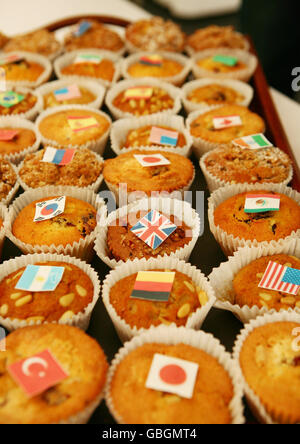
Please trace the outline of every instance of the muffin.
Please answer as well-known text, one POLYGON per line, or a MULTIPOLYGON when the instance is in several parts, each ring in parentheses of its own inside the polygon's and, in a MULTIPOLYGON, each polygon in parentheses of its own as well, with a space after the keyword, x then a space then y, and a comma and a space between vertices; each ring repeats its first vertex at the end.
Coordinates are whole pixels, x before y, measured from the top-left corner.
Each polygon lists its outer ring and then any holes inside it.
MULTIPOLYGON (((1 126, 0 131, 9 132, 13 131, 15 133, 10 133, 14 136, 8 140, 0 134, 0 156, 7 157, 13 156, 20 153, 25 150, 33 146, 37 141, 37 136, 33 130, 25 127, 21 127, 16 124, 16 126, 1 126)), ((37 145, 36 149, 39 147, 37 145)), ((21 121, 18 122, 21 124, 21 121)))
MULTIPOLYGON (((124 43, 122 39, 119 34, 100 23, 94 20, 88 20, 88 22, 91 26, 82 35, 78 36, 74 35, 74 32, 69 33, 64 40, 64 48, 68 51, 72 51, 77 49, 88 48, 95 48, 107 50, 115 52, 122 52, 124 49, 124 43)), ((79 27, 83 21, 78 23, 79 27)))
POLYGON ((112 159, 106 159, 104 166, 103 173, 106 183, 115 189, 121 184, 127 184, 127 192, 141 191, 150 196, 152 192, 156 192, 166 191, 170 193, 174 191, 186 189, 190 186, 194 176, 194 168, 192 162, 185 157, 175 153, 169 152, 131 150, 112 159), (170 162, 168 165, 152 166, 142 166, 135 156, 140 156, 145 155, 147 159, 155 160, 155 155, 162 155, 166 160, 170 162))
POLYGON ((92 102, 96 99, 95 95, 88 89, 81 86, 77 86, 80 92, 80 97, 76 97, 68 99, 62 100, 58 100, 58 99, 54 91, 49 92, 44 95, 43 98, 44 109, 45 109, 56 106, 62 105, 75 104, 79 104, 86 105, 92 102))
POLYGON ((1 158, 0 163, 0 202, 7 199, 8 196, 12 191, 16 184, 17 180, 17 176, 11 164, 7 161, 1 158))
POLYGON ((62 262, 38 262, 33 265, 64 267, 64 272, 61 280, 54 291, 46 291, 34 292, 23 290, 16 290, 16 285, 23 273, 26 267, 24 267, 6 276, 0 283, 0 314, 3 319, 7 318, 21 320, 28 322, 63 322, 69 319, 73 316, 84 311, 88 305, 92 302, 94 293, 94 287, 92 281, 85 272, 78 267, 70 263, 62 262))
POLYGON ((209 48, 215 48, 224 47, 236 49, 243 49, 248 50, 249 44, 245 37, 241 34, 235 31, 232 26, 228 26, 222 27, 216 25, 212 25, 207 27, 197 30, 187 38, 187 42, 186 43, 188 52, 191 53, 202 51, 209 48))
POLYGON ((239 104, 245 100, 245 97, 238 91, 228 86, 220 84, 216 84, 213 80, 210 84, 198 87, 194 89, 187 94, 186 99, 194 104, 204 104, 209 106, 222 105, 234 105, 239 104))
POLYGON ((160 213, 177 226, 170 236, 165 239, 156 249, 153 249, 131 231, 131 228, 144 216, 149 212, 147 211, 138 211, 136 212, 129 213, 127 218, 118 218, 109 224, 107 232, 107 245, 109 252, 109 257, 118 261, 124 261, 144 258, 147 259, 161 255, 169 255, 190 243, 192 239, 192 229, 174 215, 165 216, 167 215, 160 213))
MULTIPOLYGON (((53 244, 56 246, 60 245, 65 246, 76 243, 90 235, 95 229, 97 224, 96 217, 96 210, 91 204, 76 198, 66 196, 66 200, 64 212, 56 217, 38 222, 34 222, 34 218, 36 209, 36 203, 45 201, 45 198, 34 201, 24 207, 18 214, 12 224, 12 234, 20 241, 33 246, 39 245, 40 246, 44 245, 49 246, 53 244)), ((50 200, 59 196, 47 196, 46 200, 50 200)))
POLYGON ((25 58, 18 61, 6 64, 1 65, 1 68, 4 69, 7 82, 37 82, 38 80, 45 71, 45 67, 41 64, 27 58, 25 58))
POLYGON ((72 161, 66 165, 62 165, 62 166, 47 162, 42 161, 45 153, 45 148, 36 153, 28 154, 25 158, 18 172, 18 175, 22 182, 29 188, 36 188, 48 185, 62 185, 67 186, 90 187, 94 185, 98 180, 103 168, 103 160, 87 148, 83 148, 75 151, 72 161))
POLYGON ((269 290, 259 287, 259 285, 270 261, 278 263, 285 266, 300 270, 300 260, 294 256, 283 254, 278 254, 270 256, 263 256, 253 261, 239 271, 236 275, 233 280, 234 298, 234 302, 240 306, 246 305, 250 307, 257 306, 260 308, 265 307, 269 310, 274 309, 278 311, 282 309, 286 310, 290 308, 300 308, 300 294, 296 296, 291 295, 284 292, 273 290, 269 290))
POLYGON ((46 324, 48 325, 26 327, 9 334, 6 339, 6 351, 1 352, 0 358, 1 380, 0 395, 2 401, 0 407, 0 424, 10 424, 82 423, 87 422, 90 416, 100 402, 108 367, 104 353, 97 342, 80 330, 74 327, 64 325, 46 324), (38 354, 45 350, 49 350, 66 372, 68 376, 57 384, 38 395, 31 398, 26 395, 21 388, 13 379, 8 370, 9 366, 14 363, 38 354))
POLYGON ((0 93, 0 101, 1 99, 0 108, 0 118, 6 116, 14 116, 23 114, 27 113, 38 105, 38 98, 37 94, 32 91, 28 90, 17 90, 15 91, 7 91, 4 93, 0 93), (12 105, 4 105, 5 101, 5 97, 16 97, 16 103, 12 105))
POLYGON ((36 123, 44 143, 53 144, 58 147, 62 148, 69 147, 79 147, 91 142, 95 144, 103 138, 107 137, 110 127, 110 122, 109 117, 105 114, 88 107, 79 105, 73 107, 69 104, 62 109, 54 108, 50 111, 46 111, 40 115, 36 123), (78 127, 74 126, 78 123, 78 127))
POLYGON ((255 394, 273 421, 284 424, 295 424, 300 422, 300 403, 299 399, 300 385, 300 352, 296 350, 293 344, 296 338, 293 332, 295 329, 299 330, 300 324, 296 322, 288 321, 273 321, 268 317, 269 323, 257 326, 251 329, 242 344, 239 356, 239 363, 246 382, 255 394))
POLYGON ((247 240, 260 242, 267 241, 269 242, 273 240, 277 241, 290 235, 298 230, 300 226, 300 206, 296 201, 284 194, 273 192, 275 191, 259 190, 254 189, 248 192, 244 192, 233 196, 227 199, 217 206, 214 213, 214 221, 215 225, 224 231, 228 235, 232 235, 236 238, 247 240), (246 196, 253 193, 257 194, 280 195, 280 207, 279 211, 272 211, 252 213, 247 213, 244 211, 246 196))
POLYGON ((252 112, 248 108, 238 105, 225 105, 209 111, 198 113, 196 118, 196 112, 191 115, 189 126, 191 135, 196 139, 202 139, 206 142, 217 145, 222 144, 226 144, 237 138, 264 132, 265 128, 264 120, 258 115, 252 112), (226 117, 231 117, 234 116, 239 116, 242 122, 242 125, 230 126, 220 129, 216 129, 214 126, 214 118, 223 117, 227 121, 226 117))
POLYGON ((183 133, 178 131, 174 128, 165 126, 157 125, 147 125, 142 127, 131 130, 127 133, 126 138, 123 143, 121 148, 128 148, 135 147, 133 148, 144 146, 168 146, 166 145, 160 144, 150 141, 150 137, 151 133, 153 127, 172 132, 178 133, 178 136, 176 146, 173 148, 180 148, 184 147, 187 143, 186 139, 183 133))
POLYGON ((182 71, 184 67, 179 63, 174 60, 168 59, 163 57, 160 66, 150 65, 144 63, 140 61, 133 63, 128 67, 127 72, 130 77, 134 77, 138 78, 143 77, 172 77, 178 75, 182 71))
POLYGON ((201 59, 196 62, 199 67, 207 71, 212 72, 217 74, 220 73, 231 73, 235 72, 239 70, 242 70, 247 68, 246 64, 239 60, 238 59, 235 63, 231 65, 225 64, 221 62, 216 59, 216 56, 212 56, 201 59))
POLYGON ((277 148, 272 147, 259 150, 246 149, 232 145, 225 145, 217 148, 202 157, 200 164, 208 183, 210 178, 216 183, 213 189, 231 183, 287 183, 292 176, 292 164, 290 159, 287 154, 277 148))
POLYGON ((131 52, 144 51, 159 51, 182 52, 184 48, 186 36, 181 30, 179 26, 170 20, 165 21, 160 17, 153 17, 153 18, 137 21, 133 23, 126 28, 126 41, 128 48, 131 52))
POLYGON ((3 48, 5 52, 16 51, 26 51, 40 54, 47 57, 52 58, 60 51, 61 47, 60 43, 55 39, 55 35, 45 29, 42 29, 26 34, 19 35, 12 38, 9 41, 3 48))
MULTIPOLYGON (((80 76, 89 78, 93 78, 95 80, 103 80, 111 83, 115 77, 116 69, 115 63, 107 57, 103 56, 104 57, 99 58, 99 63, 94 63, 89 61, 87 57, 86 61, 77 62, 76 58, 71 62, 60 68, 59 75, 60 77, 69 76, 80 76)), ((78 57, 82 54, 80 54, 76 57, 78 57)))
POLYGON ((234 395, 233 385, 228 373, 216 358, 199 348, 182 343, 171 345, 160 343, 145 343, 128 352, 125 357, 116 362, 109 389, 109 404, 113 409, 113 414, 121 419, 123 423, 132 424, 205 424, 210 423, 219 424, 232 423, 232 416, 229 405, 234 395), (199 365, 192 398, 183 398, 178 395, 146 388, 146 382, 153 358, 156 353, 185 360, 199 365), (128 404, 128 398, 132 401, 128 404))

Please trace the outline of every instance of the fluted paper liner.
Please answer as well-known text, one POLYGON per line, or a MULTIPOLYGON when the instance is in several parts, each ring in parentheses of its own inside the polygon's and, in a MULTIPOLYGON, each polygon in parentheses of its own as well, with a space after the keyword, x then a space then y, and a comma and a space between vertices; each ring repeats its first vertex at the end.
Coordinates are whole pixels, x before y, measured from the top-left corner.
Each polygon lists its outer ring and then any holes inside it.
POLYGON ((198 269, 190 264, 173 257, 165 257, 160 259, 152 258, 148 260, 144 258, 140 260, 129 261, 113 270, 107 275, 102 288, 102 298, 107 311, 114 325, 120 339, 123 343, 129 340, 133 337, 148 330, 144 328, 131 327, 124 319, 119 316, 110 301, 110 292, 112 287, 120 280, 128 276, 140 271, 160 269, 175 270, 185 274, 192 279, 193 283, 207 293, 208 299, 207 303, 199 308, 188 317, 185 327, 197 330, 200 329, 207 315, 216 299, 212 288, 204 274, 198 269))
MULTIPOLYGON (((74 265, 81 269, 90 279, 92 282, 94 287, 93 298, 91 302, 85 307, 83 311, 76 314, 69 319, 64 321, 53 321, 49 323, 65 324, 77 327, 86 330, 89 324, 91 315, 99 297, 100 293, 100 283, 98 275, 92 267, 86 263, 73 257, 63 255, 51 254, 42 254, 25 255, 5 261, 0 267, 0 282, 12 273, 28 265, 33 265, 42 262, 63 262, 74 265)), ((0 324, 9 331, 28 326, 44 324, 49 322, 34 321, 26 322, 28 321, 15 318, 4 318, 0 315, 0 324)))
POLYGON ((49 245, 36 245, 26 244, 13 235, 12 230, 12 226, 17 216, 21 210, 32 202, 39 199, 46 199, 53 196, 66 196, 73 197, 91 204, 99 213, 99 218, 106 216, 106 207, 103 200, 98 197, 93 191, 76 187, 52 186, 47 186, 28 191, 27 191, 17 198, 9 208, 7 220, 5 224, 6 234, 9 239, 25 254, 41 253, 62 254, 74 256, 87 261, 92 258, 93 250, 93 243, 97 233, 98 227, 90 234, 78 242, 74 242, 73 244, 61 245, 57 245, 53 244, 49 245))
POLYGON ((0 257, 1 259, 1 255, 4 241, 6 233, 5 226, 7 221, 8 215, 8 211, 6 207, 2 204, 0 202, 0 218, 2 219, 3 223, 2 227, 0 227, 0 257))
POLYGON ((0 204, 7 205, 12 201, 16 194, 19 188, 18 174, 18 170, 17 167, 10 162, 9 163, 16 175, 16 181, 14 185, 9 192, 0 202, 0 204))
MULTIPOLYGON (((246 323, 253 319, 266 313, 272 314, 278 312, 274 309, 269 310, 265 307, 260 308, 256 305, 251 307, 247 305, 240 306, 234 302, 233 280, 240 270, 258 258, 265 256, 270 256, 276 254, 285 254, 295 256, 300 258, 300 239, 294 238, 281 244, 275 243, 257 247, 245 247, 240 249, 231 256, 227 262, 221 263, 219 267, 214 268, 209 276, 209 280, 215 291, 216 297, 215 307, 224 310, 231 311, 242 323, 246 323)), ((300 307, 294 309, 290 308, 287 310, 281 308, 280 312, 296 312, 300 314, 300 307)))
POLYGON ((259 327, 270 323, 279 322, 291 322, 300 323, 300 315, 296 313, 280 312, 281 313, 265 314, 250 321, 250 323, 246 324, 236 339, 233 351, 233 359, 236 365, 240 367, 241 380, 247 401, 255 417, 261 422, 265 424, 279 424, 272 417, 270 412, 268 412, 260 399, 250 387, 245 379, 240 366, 240 354, 245 341, 252 331, 259 327))
POLYGON ((149 114, 149 115, 160 114, 162 113, 171 115, 174 114, 178 114, 181 108, 181 100, 182 94, 180 89, 169 83, 149 77, 144 77, 146 78, 125 80, 119 82, 109 90, 106 96, 105 102, 111 113, 115 119, 122 119, 128 117, 138 117, 133 114, 128 112, 124 112, 118 108, 113 105, 114 99, 122 92, 130 88, 142 86, 157 87, 162 89, 167 92, 174 101, 174 105, 173 108, 161 111, 158 113, 149 114))
POLYGON ((5 53, 5 55, 16 54, 21 57, 30 62, 36 63, 43 66, 44 70, 41 74, 36 81, 23 80, 13 81, 6 80, 7 89, 14 87, 25 87, 33 89, 48 81, 51 75, 52 71, 52 65, 48 58, 38 54, 30 52, 24 51, 12 51, 5 53))
MULTIPOLYGON (((242 49, 245 51, 249 51, 250 47, 250 43, 246 39, 244 35, 236 31, 235 30, 235 34, 237 34, 241 37, 243 37, 244 43, 244 47, 242 49)), ((185 50, 191 57, 199 52, 200 51, 197 51, 190 46, 188 45, 186 45, 185 48, 185 50)))
MULTIPOLYGON (((167 82, 171 83, 176 86, 180 86, 183 84, 192 68, 192 63, 191 59, 179 53, 160 51, 159 53, 164 59, 171 60, 177 62, 183 66, 182 71, 178 74, 171 76, 166 77, 164 76, 160 77, 156 76, 150 77, 157 79, 167 82)), ((128 79, 136 79, 141 77, 134 77, 129 74, 128 69, 132 64, 138 63, 141 57, 151 55, 154 53, 152 52, 138 52, 140 53, 130 55, 129 57, 123 59, 121 66, 121 71, 123 78, 128 79)))
POLYGON ((204 102, 200 103, 196 103, 188 99, 188 95, 194 90, 203 87, 213 84, 217 84, 222 86, 231 88, 244 96, 244 100, 236 102, 237 105, 248 107, 252 100, 254 92, 253 88, 249 85, 244 82, 238 80, 228 79, 214 79, 207 77, 209 78, 203 78, 198 80, 194 80, 185 84, 182 89, 183 97, 182 101, 187 114, 191 113, 198 110, 209 110, 211 106, 204 102))
MULTIPOLYGON (((146 332, 133 338, 131 341, 125 343, 115 356, 111 364, 108 374, 105 390, 105 398, 107 406, 111 414, 118 423, 123 424, 125 423, 122 417, 118 412, 117 405, 114 404, 111 393, 111 384, 116 370, 120 363, 129 353, 147 343, 154 343, 170 345, 185 344, 204 351, 216 359, 224 368, 232 381, 234 394, 229 406, 232 418, 232 424, 243 424, 244 422, 242 399, 243 393, 238 365, 231 359, 230 355, 219 341, 210 334, 181 327, 177 328, 173 327, 160 326, 155 328, 151 328, 146 332)), ((134 403, 134 400, 129 401, 134 403)))
POLYGON ((162 150, 176 153, 187 157, 190 155, 193 139, 189 132, 185 126, 183 117, 175 115, 170 115, 163 113, 158 113, 148 116, 136 117, 121 119, 113 123, 112 125, 110 137, 111 141, 111 146, 113 150, 117 155, 128 152, 128 148, 123 148, 123 144, 125 141, 129 131, 151 125, 154 126, 163 126, 172 128, 176 131, 183 133, 186 140, 186 145, 182 147, 173 147, 164 145, 160 146, 155 145, 147 146, 142 145, 137 147, 131 147, 134 148, 148 151, 157 150, 162 150))
POLYGON ((27 154, 37 151, 41 143, 41 139, 39 134, 36 128, 35 124, 23 118, 19 117, 10 116, 0 120, 0 129, 3 128, 9 127, 13 129, 16 128, 21 128, 28 129, 34 132, 36 139, 34 144, 20 151, 10 154, 6 154, 2 157, 7 160, 16 165, 20 163, 24 159, 27 154))
POLYGON ((40 114, 36 121, 36 127, 41 139, 41 143, 45 146, 52 146, 58 148, 71 148, 75 149, 80 148, 87 148, 98 153, 98 154, 102 155, 105 149, 108 139, 110 131, 110 127, 101 137, 95 140, 90 140, 84 144, 79 145, 73 144, 66 144, 62 145, 55 140, 48 139, 41 133, 39 129, 39 125, 43 119, 53 114, 58 113, 62 111, 69 110, 79 110, 88 111, 102 116, 106 118, 110 125, 111 123, 111 119, 109 115, 103 112, 85 105, 65 105, 49 108, 40 114))
MULTIPOLYGON (((208 152, 201 157, 200 162, 200 167, 205 178, 208 188, 210 192, 211 193, 218 189, 222 187, 227 186, 232 184, 232 182, 226 182, 226 181, 215 176, 207 169, 205 162, 207 158, 210 154, 210 152, 208 152)), ((289 169, 287 178, 283 181, 278 183, 285 185, 287 185, 292 181, 293 175, 293 169, 292 164, 291 164, 289 169)), ((279 148, 273 147, 274 153, 278 153, 282 152, 279 148)), ((263 182, 262 181, 261 185, 264 186, 264 183, 269 183, 270 185, 270 182, 263 182)))
POLYGON ((223 202, 231 197, 244 192, 250 192, 258 190, 272 191, 276 193, 284 194, 295 201, 300 205, 300 193, 299 193, 291 188, 281 184, 257 184, 253 185, 245 184, 236 184, 223 187, 215 191, 208 200, 208 216, 210 229, 216 240, 220 245, 224 253, 228 256, 232 255, 234 251, 236 251, 240 248, 247 246, 252 247, 264 247, 269 245, 274 246, 278 243, 282 245, 287 241, 292 238, 300 236, 300 228, 296 231, 291 232, 289 236, 275 241, 269 241, 258 242, 256 239, 252 240, 240 238, 226 232, 218 226, 215 225, 214 216, 215 209, 223 202))
MULTIPOLYGON (((78 186, 78 188, 84 188, 89 189, 95 192, 97 192, 103 180, 103 176, 102 171, 101 173, 95 182, 87 186, 81 187, 78 186)), ((24 162, 23 160, 19 166, 18 165, 17 171, 17 175, 18 181, 22 188, 26 191, 30 190, 35 189, 35 188, 28 186, 25 182, 21 177, 19 173, 23 166, 24 166, 24 162)), ((104 159, 99 155, 95 152, 93 152, 94 155, 97 161, 101 163, 103 166, 104 162, 104 159)), ((81 149, 83 148, 79 148, 77 149, 81 149)))
MULTIPOLYGON (((83 79, 76 80, 72 79, 65 79, 49 82, 43 85, 36 90, 40 95, 42 99, 42 109, 46 109, 44 103, 44 96, 49 93, 51 93, 59 89, 75 84, 79 86, 87 89, 94 94, 95 98, 94 100, 86 105, 93 108, 100 109, 103 103, 106 91, 104 86, 95 81, 83 79)), ((64 106, 62 105, 56 105, 59 106, 64 106)))
POLYGON ((244 50, 226 48, 217 48, 209 49, 196 53, 193 57, 193 73, 196 79, 201 78, 208 77, 220 79, 233 79, 242 81, 247 82, 251 79, 256 69, 258 62, 257 57, 244 50), (230 72, 224 73, 216 73, 212 71, 201 68, 197 63, 199 60, 214 56, 217 55, 223 55, 232 57, 236 57, 238 60, 246 65, 246 68, 230 72))
POLYGON ((175 257, 182 260, 188 261, 190 255, 199 237, 200 231, 200 225, 203 221, 200 222, 200 217, 188 202, 183 201, 176 199, 172 199, 164 197, 160 197, 156 198, 142 199, 125 206, 124 206, 113 212, 105 219, 102 222, 96 237, 94 249, 101 260, 111 268, 115 268, 120 265, 126 262, 121 260, 110 259, 108 255, 107 236, 108 227, 110 223, 121 217, 124 217, 133 212, 137 212, 141 210, 156 210, 168 216, 173 215, 184 222, 192 229, 192 238, 190 242, 169 255, 165 254, 156 256, 160 259, 166 256, 175 257))
POLYGON ((56 75, 58 79, 65 79, 73 82, 76 81, 93 80, 107 88, 114 84, 119 80, 121 73, 120 63, 120 59, 119 55, 111 51, 102 50, 90 48, 91 49, 80 49, 65 53, 60 57, 55 60, 54 65, 54 70, 56 75), (113 62, 114 63, 115 71, 112 81, 109 81, 102 78, 97 78, 92 76, 74 75, 67 75, 62 73, 62 69, 74 62, 77 56, 82 54, 86 54, 90 53, 94 55, 100 56, 113 62))
MULTIPOLYGON (((195 154, 198 159, 203 155, 212 150, 220 147, 226 145, 225 143, 212 142, 200 137, 191 136, 193 137, 193 149, 195 154)), ((191 135, 191 125, 199 116, 204 114, 214 109, 218 109, 224 105, 216 105, 208 108, 195 111, 188 115, 186 122, 187 128, 191 135)), ((264 129, 262 132, 265 132, 265 127, 264 129)))
POLYGON ((31 93, 32 95, 36 97, 37 101, 33 107, 27 111, 23 112, 6 115, 1 115, 0 117, 1 121, 13 117, 18 117, 34 121, 37 115, 41 112, 42 108, 42 100, 41 96, 37 90, 32 90, 28 88, 22 87, 15 87, 14 86, 13 91, 19 94, 22 94, 26 95, 27 93, 31 93))

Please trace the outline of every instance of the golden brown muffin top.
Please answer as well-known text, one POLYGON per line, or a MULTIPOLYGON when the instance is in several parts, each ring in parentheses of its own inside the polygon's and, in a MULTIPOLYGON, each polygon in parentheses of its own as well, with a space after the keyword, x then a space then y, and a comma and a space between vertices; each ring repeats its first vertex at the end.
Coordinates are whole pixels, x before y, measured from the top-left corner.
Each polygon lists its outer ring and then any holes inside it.
POLYGON ((178 132, 178 138, 176 148, 182 147, 186 145, 186 140, 184 134, 176 130, 177 129, 166 126, 156 125, 147 125, 142 127, 131 130, 127 133, 126 140, 123 144, 122 148, 149 146, 155 145, 156 146, 162 146, 157 144, 150 141, 150 136, 152 128, 155 127, 169 131, 178 132))
POLYGON ((215 105, 236 104, 244 100, 244 96, 240 93, 232 88, 223 85, 217 84, 212 83, 212 84, 207 85, 193 89, 187 96, 188 100, 194 103, 205 103, 209 105, 215 105))
POLYGON ((211 48, 227 47, 237 49, 245 49, 247 44, 246 40, 243 36, 236 32, 232 26, 228 26, 222 27, 215 25, 210 26, 197 30, 187 38, 187 45, 192 48, 196 52, 211 48))
POLYGON ((79 413, 95 400, 100 394, 104 385, 108 366, 103 351, 96 341, 77 328, 64 325, 49 324, 38 326, 26 327, 15 331, 6 337, 6 351, 0 353, 0 423, 4 424, 13 423, 25 424, 46 423, 54 423, 59 422, 79 413), (12 378, 7 369, 11 364, 38 354, 46 349, 50 351, 68 374, 68 377, 39 395, 29 399, 12 378))
POLYGON ((10 39, 8 43, 5 45, 4 50, 5 52, 14 51, 26 51, 40 54, 44 56, 50 56, 60 50, 61 44, 55 39, 55 35, 45 29, 41 29, 33 32, 16 36, 10 39))
MULTIPOLYGON (((3 116, 17 115, 20 114, 25 113, 31 109, 36 105, 37 101, 37 96, 31 93, 31 92, 28 92, 24 93, 20 93, 25 98, 18 103, 9 107, 5 107, 0 105, 0 117, 3 116)), ((18 94, 19 94, 17 90, 16 92, 18 94)))
POLYGON ((115 410, 127 424, 217 424, 230 423, 232 419, 229 404, 233 396, 233 385, 227 372, 215 358, 200 349, 184 344, 170 345, 149 343, 142 345, 128 354, 117 367, 111 382, 110 392, 115 410), (146 388, 145 385, 155 352, 161 354, 193 362, 199 365, 193 396, 191 399, 182 398, 177 395, 146 388))
POLYGON ((180 74, 184 67, 182 64, 177 61, 171 59, 163 58, 161 66, 150 66, 139 62, 133 63, 129 66, 127 70, 128 74, 132 77, 138 78, 143 77, 156 77, 160 78, 167 77, 172 77, 180 74))
POLYGON ((1 158, 0 163, 0 201, 6 198, 9 193, 15 185, 17 178, 16 174, 11 164, 7 161, 1 158))
POLYGON ((1 127, 1 130, 9 130, 18 131, 18 133, 14 136, 12 140, 6 141, 0 141, 0 157, 6 155, 16 153, 22 151, 27 148, 31 147, 36 141, 36 137, 35 132, 31 130, 26 128, 12 127, 1 127))

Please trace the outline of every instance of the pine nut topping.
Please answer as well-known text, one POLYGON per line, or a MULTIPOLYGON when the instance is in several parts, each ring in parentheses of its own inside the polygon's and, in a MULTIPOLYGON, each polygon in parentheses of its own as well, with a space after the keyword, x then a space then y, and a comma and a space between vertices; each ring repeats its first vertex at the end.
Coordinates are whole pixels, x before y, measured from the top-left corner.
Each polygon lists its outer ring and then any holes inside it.
POLYGON ((15 300, 22 296, 22 292, 15 292, 17 293, 12 293, 10 296, 11 299, 14 300, 15 300))
POLYGON ((180 319, 185 317, 189 314, 190 310, 190 305, 191 304, 187 303, 183 305, 182 305, 178 311, 177 313, 177 317, 180 319))
POLYGON ((15 302, 15 306, 18 307, 24 306, 25 305, 31 302, 32 300, 32 296, 31 294, 26 296, 25 296, 19 299, 15 302))
POLYGON ((66 321, 74 316, 74 313, 70 310, 68 311, 67 311, 61 316, 60 321, 64 322, 65 321, 66 321))
POLYGON ((193 285, 189 282, 188 281, 184 281, 184 283, 188 289, 192 292, 195 292, 195 289, 193 285))
POLYGON ((75 285, 77 286, 75 287, 77 292, 79 295, 79 296, 84 297, 88 294, 87 293, 86 289, 79 285, 75 285))
POLYGON ((3 304, 0 308, 0 315, 2 316, 6 316, 8 312, 8 304, 3 304))
POLYGON ((73 301, 75 297, 75 295, 74 293, 70 293, 61 297, 59 300, 61 306, 66 307, 70 305, 73 301))

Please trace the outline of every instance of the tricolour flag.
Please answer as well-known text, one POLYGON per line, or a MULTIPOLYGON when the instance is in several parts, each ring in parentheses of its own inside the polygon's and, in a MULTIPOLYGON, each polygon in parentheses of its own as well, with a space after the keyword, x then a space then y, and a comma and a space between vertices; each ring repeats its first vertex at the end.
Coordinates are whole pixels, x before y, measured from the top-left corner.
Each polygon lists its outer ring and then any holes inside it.
POLYGON ((19 94, 13 91, 8 91, 0 93, 0 105, 6 108, 9 108, 19 103, 24 100, 25 96, 21 94, 19 94))
POLYGON ((75 154, 76 149, 58 149, 51 147, 46 147, 42 161, 43 162, 51 163, 62 166, 68 164, 72 161, 75 154))
POLYGON ((272 194, 268 195, 268 194, 248 194, 246 195, 244 211, 247 213, 255 213, 271 211, 279 211, 280 207, 280 196, 272 194))
POLYGON ((143 64, 153 66, 158 66, 158 67, 162 66, 163 60, 162 56, 161 56, 157 54, 148 54, 150 55, 141 56, 139 60, 141 64, 143 64))
POLYGON ((127 100, 135 99, 137 100, 144 99, 146 100, 151 98, 153 94, 153 88, 144 86, 146 87, 136 87, 130 88, 126 90, 124 95, 127 100))
POLYGON ((238 59, 234 57, 230 56, 222 55, 216 55, 213 57, 213 61, 221 63, 227 66, 231 66, 231 67, 236 65, 238 61, 238 59))
POLYGON ((298 294, 300 286, 300 270, 285 266, 280 264, 276 262, 270 261, 264 274, 262 279, 259 284, 260 289, 261 288, 278 291, 294 295, 298 294))
POLYGON ((146 384, 145 384, 147 388, 159 391, 176 394, 181 397, 191 399, 193 395, 197 375, 199 366, 197 363, 157 353, 155 353, 153 357, 152 363, 147 377, 146 384))
POLYGON ((40 222, 46 220, 51 219, 63 213, 65 208, 66 197, 65 196, 61 196, 56 198, 41 202, 36 203, 36 209, 35 213, 34 222, 40 222))
POLYGON ((27 265, 27 266, 18 282, 15 287, 16 289, 21 290, 33 292, 54 291, 61 280, 64 272, 64 267, 49 266, 27 265))
POLYGON ((233 140, 232 143, 237 146, 248 149, 260 149, 274 146, 268 140, 261 132, 260 134, 256 134, 233 140))
POLYGON ((75 59, 74 63, 77 64, 85 63, 100 64, 103 59, 103 56, 98 55, 94 54, 78 54, 76 58, 75 59))
POLYGON ((37 354, 9 365, 8 370, 11 376, 27 395, 27 396, 32 397, 37 395, 57 384, 68 376, 68 375, 50 351, 51 350, 45 350, 37 354))
POLYGON ((99 126, 99 124, 95 118, 91 116, 69 116, 68 118, 68 122, 71 128, 74 132, 76 132, 93 128, 99 126))
POLYGON ((233 116, 227 116, 219 117, 217 116, 213 118, 213 121, 214 129, 222 129, 236 126, 240 126, 242 125, 242 121, 240 116, 236 115, 231 115, 233 116))
POLYGON ((142 155, 138 155, 134 154, 134 156, 140 164, 144 167, 149 167, 158 166, 169 165, 170 163, 171 162, 167 159, 161 154, 142 155))
POLYGON ((131 298, 154 301, 166 302, 169 298, 172 288, 175 276, 175 272, 146 271, 139 271, 136 278, 135 284, 133 290, 131 294, 131 298))
POLYGON ((152 127, 150 135, 150 142, 161 145, 168 145, 176 147, 178 139, 178 132, 176 132, 157 127, 152 127))
POLYGON ((54 91, 55 98, 59 101, 63 101, 81 97, 81 93, 77 85, 75 84, 71 84, 73 85, 67 86, 65 87, 54 91))
POLYGON ((151 210, 151 211, 137 222, 138 223, 131 228, 132 232, 154 250, 157 248, 176 230, 177 226, 172 223, 169 219, 155 210, 151 210))

